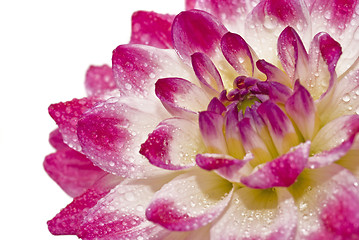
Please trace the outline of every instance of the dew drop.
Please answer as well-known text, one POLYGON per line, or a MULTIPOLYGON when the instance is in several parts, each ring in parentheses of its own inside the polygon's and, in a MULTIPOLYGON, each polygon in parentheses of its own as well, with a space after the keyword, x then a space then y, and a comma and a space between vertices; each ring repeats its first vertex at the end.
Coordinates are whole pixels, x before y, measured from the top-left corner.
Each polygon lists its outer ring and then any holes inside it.
POLYGON ((155 78, 155 74, 154 73, 150 73, 149 76, 151 79, 155 78))
POLYGON ((113 161, 110 161, 109 164, 112 168, 115 164, 113 161))
POLYGON ((330 11, 327 11, 324 13, 324 17, 329 20, 331 19, 331 12, 330 11))
POLYGON ((349 102, 350 100, 350 96, 347 94, 345 94, 342 99, 344 102, 349 102))
POLYGON ((264 21, 264 27, 270 30, 272 30, 276 28, 277 26, 277 22, 273 17, 266 15, 264 21))
POLYGON ((131 90, 132 89, 132 85, 128 83, 125 83, 125 87, 127 90, 131 90))

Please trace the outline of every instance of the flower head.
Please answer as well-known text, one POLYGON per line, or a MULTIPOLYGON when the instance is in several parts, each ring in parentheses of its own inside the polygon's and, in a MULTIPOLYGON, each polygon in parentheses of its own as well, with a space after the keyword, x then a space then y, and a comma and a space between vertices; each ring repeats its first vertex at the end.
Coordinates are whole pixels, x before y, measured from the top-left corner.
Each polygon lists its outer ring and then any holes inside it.
POLYGON ((46 157, 44 165, 47 172, 75 200, 47 223, 52 234, 74 234, 83 239, 359 239, 359 173, 358 169, 359 147, 359 68, 358 63, 359 7, 356 1, 316 0, 230 0, 186 0, 186 10, 176 16, 164 15, 151 12, 138 12, 133 15, 131 44, 119 45, 113 52, 112 66, 90 67, 86 77, 88 97, 51 105, 48 110, 60 128, 50 134, 50 142, 58 151, 46 157))

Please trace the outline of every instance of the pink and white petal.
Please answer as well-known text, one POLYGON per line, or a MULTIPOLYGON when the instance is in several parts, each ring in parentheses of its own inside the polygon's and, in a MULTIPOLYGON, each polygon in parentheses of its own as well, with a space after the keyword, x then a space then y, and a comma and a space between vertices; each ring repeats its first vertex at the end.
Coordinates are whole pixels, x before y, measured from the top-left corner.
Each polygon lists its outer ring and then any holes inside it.
POLYGON ((278 82, 274 81, 273 82, 269 81, 261 81, 256 84, 257 86, 260 90, 262 94, 268 95, 270 100, 275 103, 285 104, 288 99, 292 94, 292 89, 278 82))
POLYGON ((358 212, 359 208, 359 183, 357 178, 352 175, 349 171, 340 166, 335 164, 312 170, 305 170, 301 175, 297 182, 289 189, 296 201, 299 211, 297 239, 311 240, 318 239, 359 239, 359 216, 358 212))
POLYGON ((221 42, 221 48, 224 55, 227 61, 232 65, 239 75, 242 75, 252 77, 254 73, 254 63, 250 49, 250 48, 243 38, 240 35, 229 32, 222 37, 221 42))
POLYGON ((47 222, 49 230, 52 234, 57 235, 76 235, 80 230, 80 226, 86 214, 90 209, 96 205, 98 201, 102 198, 114 187, 124 179, 108 174, 102 178, 91 188, 81 195, 74 198, 72 202, 58 213, 55 217, 47 222))
POLYGON ((261 1, 259 0, 203 0, 186 0, 186 10, 192 9, 194 8, 198 9, 203 10, 212 14, 218 19, 231 31, 236 32, 242 34, 244 33, 245 20, 245 16, 261 1))
POLYGON ((338 160, 342 157, 347 153, 351 147, 354 141, 355 137, 359 131, 359 115, 346 115, 338 118, 330 122, 320 129, 320 130, 313 140, 311 149, 311 153, 312 157, 309 158, 308 166, 312 168, 315 168, 327 165, 338 160))
POLYGON ((62 136, 58 128, 56 129, 50 133, 49 138, 49 143, 57 150, 61 150, 70 148, 63 142, 63 140, 62 136))
POLYGON ((286 0, 262 0, 252 11, 247 17, 245 24, 246 33, 244 36, 246 41, 253 47, 255 52, 258 54, 259 58, 263 58, 267 61, 276 64, 277 66, 278 60, 276 52, 277 46, 277 41, 278 37, 284 28, 288 26, 292 27, 302 35, 303 35, 308 31, 309 17, 307 13, 306 7, 302 1, 286 0))
POLYGON ((132 178, 145 178, 152 175, 163 174, 165 170, 160 169, 150 164, 146 158, 139 153, 140 145, 146 140, 148 135, 156 126, 161 120, 167 118, 168 114, 163 111, 162 107, 159 103, 137 98, 123 98, 118 99, 113 98, 86 113, 80 120, 78 124, 78 135, 83 151, 91 160, 96 165, 106 171, 120 176, 132 178))
POLYGON ((292 87, 297 79, 306 79, 307 77, 309 66, 309 60, 308 55, 302 42, 299 36, 295 30, 291 27, 286 27, 281 33, 278 39, 278 44, 277 49, 279 58, 284 69, 289 76, 292 82, 292 87))
POLYGON ((325 96, 318 104, 318 111, 320 115, 321 119, 323 123, 327 123, 332 120, 341 116, 346 115, 352 115, 359 114, 359 69, 354 69, 337 82, 332 89, 332 91, 325 96))
POLYGON ((223 132, 224 122, 223 116, 214 112, 207 111, 199 112, 199 126, 202 137, 205 144, 209 153, 222 153, 227 154, 227 148, 226 143, 223 132))
POLYGON ((112 68, 107 65, 103 65, 101 66, 90 66, 86 73, 85 84, 86 91, 89 96, 97 96, 101 95, 105 92, 114 90, 117 88, 116 83, 113 76, 112 68))
POLYGON ((298 81, 296 84, 296 89, 292 96, 289 98, 285 104, 285 109, 288 114, 298 127, 304 138, 304 140, 312 140, 319 130, 320 124, 319 116, 316 112, 316 108, 313 100, 310 94, 298 81))
POLYGON ((305 167, 308 161, 310 146, 310 142, 306 142, 297 146, 293 148, 287 153, 261 166, 256 169, 249 176, 241 177, 241 183, 251 188, 264 189, 275 187, 288 187, 294 183, 299 175, 305 167))
POLYGON ((170 49, 160 49, 150 46, 131 44, 126 45, 119 45, 113 52, 112 60, 114 76, 118 89, 120 90, 121 96, 135 96, 152 98, 156 98, 154 91, 154 86, 157 79, 167 77, 182 77, 195 82, 197 81, 192 69, 188 66, 186 66, 178 56, 174 50, 170 49))
POLYGON ((338 161, 335 163, 347 169, 358 179, 359 179, 359 166, 358 162, 359 150, 359 142, 358 138, 356 138, 356 142, 353 144, 351 149, 338 161))
POLYGON ((154 12, 140 11, 136 11, 132 16, 132 30, 130 44, 142 44, 164 49, 173 48, 171 36, 171 27, 174 17, 173 15, 165 14, 161 14, 154 12))
POLYGON ((338 63, 337 72, 339 76, 343 73, 355 62, 359 52, 359 37, 358 39, 359 29, 357 23, 359 19, 359 8, 357 0, 351 1, 353 0, 316 0, 310 7, 310 12, 312 20, 312 36, 319 32, 328 32, 335 39, 340 42, 340 44, 343 48, 343 54, 338 63))
POLYGON ((261 104, 258 109, 258 112, 266 124, 269 130, 270 134, 278 152, 280 155, 286 153, 290 148, 299 144, 299 139, 291 121, 281 109, 275 104, 269 100, 261 104))
POLYGON ((258 60, 256 63, 257 68, 267 76, 267 80, 271 82, 277 82, 282 84, 288 87, 292 87, 293 86, 292 82, 286 73, 281 70, 275 66, 269 63, 264 60, 258 60))
POLYGON ((208 153, 204 154, 198 154, 196 157, 196 161, 197 165, 203 169, 208 170, 208 171, 213 170, 219 175, 231 182, 240 182, 241 175, 240 171, 245 164, 249 161, 253 159, 253 155, 250 153, 245 156, 243 160, 237 159, 225 154, 213 154, 208 153))
POLYGON ((86 156, 69 148, 65 150, 59 150, 55 153, 46 156, 45 160, 43 164, 45 170, 48 174, 66 193, 72 197, 76 197, 80 195, 86 191, 90 187, 100 178, 107 174, 106 172, 95 166, 93 164, 86 156))
POLYGON ((223 103, 217 98, 216 97, 212 99, 208 105, 207 110, 208 111, 210 111, 220 114, 224 113, 227 109, 223 103))
POLYGON ((161 122, 152 133, 150 133, 146 142, 141 145, 140 153, 146 157, 151 164, 164 169, 173 170, 178 170, 188 168, 194 166, 196 155, 205 151, 205 147, 201 137, 198 125, 194 122, 185 119, 177 118, 170 118, 161 122))
POLYGON ((172 35, 174 47, 178 53, 181 58, 189 65, 191 60, 191 55, 197 52, 201 52, 206 54, 211 58, 216 56, 219 51, 220 53, 220 42, 222 37, 228 30, 216 19, 211 15, 203 11, 197 10, 192 10, 188 11, 184 11, 177 15, 173 22, 172 29, 172 35))
POLYGON ((50 115, 55 121, 59 128, 59 130, 62 135, 63 141, 70 147, 78 151, 81 151, 81 147, 78 139, 77 132, 77 127, 78 121, 86 111, 94 107, 100 100, 90 97, 86 98, 76 99, 66 102, 62 102, 55 104, 50 105, 48 109, 50 115))
POLYGON ((199 80, 202 87, 203 88, 210 94, 216 96, 218 96, 219 92, 223 92, 224 88, 221 76, 218 71, 216 67, 208 56, 207 56, 203 53, 197 52, 192 55, 191 54, 191 59, 192 65, 197 77, 199 80))
POLYGON ((303 84, 308 90, 311 94, 315 100, 323 97, 330 91, 334 84, 336 80, 336 76, 335 69, 339 58, 342 52, 341 47, 335 40, 331 38, 329 34, 325 33, 318 33, 313 39, 310 46, 309 55, 309 63, 310 68, 308 72, 309 74, 308 78, 304 79, 303 84))
POLYGON ((279 240, 294 239, 297 228, 297 209, 293 198, 289 192, 284 188, 279 188, 262 190, 247 188, 240 188, 234 192, 233 196, 228 208, 225 212, 214 224, 211 230, 211 239, 216 240, 228 239, 235 240, 259 239, 266 240, 270 240, 274 239, 279 240))
POLYGON ((211 222, 220 215, 227 205, 231 198, 233 190, 232 184, 226 180, 211 172, 204 171, 199 168, 181 175, 175 178, 171 181, 163 186, 154 196, 146 211, 146 215, 147 219, 168 229, 174 231, 187 231, 194 230, 206 225, 211 222))
POLYGON ((197 118, 198 112, 206 109, 211 99, 203 89, 188 81, 184 79, 178 78, 164 78, 158 80, 155 85, 155 91, 156 95, 161 101, 163 105, 167 110, 167 111, 173 115, 191 119, 197 118))
POLYGON ((149 204, 154 193, 161 188, 161 186, 172 179, 175 175, 168 175, 160 178, 156 178, 144 180, 126 180, 119 184, 115 188, 93 207, 89 210, 84 218, 81 228, 77 235, 83 239, 99 239, 103 240, 118 239, 138 239, 142 237, 142 239, 158 239, 170 233, 170 232, 163 228, 148 221, 145 215, 146 206, 149 204))

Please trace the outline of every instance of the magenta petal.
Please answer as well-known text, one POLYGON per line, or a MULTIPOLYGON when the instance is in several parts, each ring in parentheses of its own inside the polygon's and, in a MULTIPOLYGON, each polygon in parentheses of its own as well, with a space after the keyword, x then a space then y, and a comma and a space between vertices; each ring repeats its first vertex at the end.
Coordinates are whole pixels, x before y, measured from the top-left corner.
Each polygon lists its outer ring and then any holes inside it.
POLYGON ((56 129, 50 133, 49 138, 49 143, 57 150, 61 150, 70 148, 63 142, 63 140, 62 136, 58 128, 56 129))
POLYGON ((199 113, 199 125, 203 140, 209 152, 214 153, 227 153, 226 141, 225 140, 223 133, 223 128, 224 120, 222 116, 221 115, 214 112, 206 111, 199 113))
POLYGON ((230 200, 233 193, 232 184, 222 178, 211 172, 207 172, 202 170, 188 172, 175 178, 170 182, 164 185, 154 196, 146 211, 146 215, 147 219, 168 229, 174 231, 187 231, 194 230, 206 225, 211 222, 220 215, 230 200))
POLYGON ((222 37, 221 42, 221 48, 224 55, 228 62, 232 65, 239 75, 243 75, 247 76, 252 77, 254 72, 254 64, 251 52, 249 46, 241 36, 230 32, 228 32, 222 37))
POLYGON ((273 82, 278 82, 289 87, 292 87, 292 82, 286 73, 281 70, 275 66, 269 63, 264 60, 258 60, 256 63, 257 68, 267 76, 267 80, 273 82))
POLYGON ((205 12, 197 10, 192 10, 188 11, 184 11, 177 15, 173 22, 172 29, 172 35, 173 39, 174 47, 183 60, 189 64, 191 59, 191 55, 197 52, 202 52, 211 57, 215 55, 217 51, 220 51, 220 41, 223 34, 227 32, 226 28, 218 21, 211 15, 205 12))
POLYGON ((247 162, 254 157, 250 154, 242 160, 236 159, 230 156, 222 154, 212 154, 206 153, 208 154, 198 154, 196 157, 196 161, 197 165, 203 169, 208 170, 208 171, 213 170, 221 176, 228 180, 232 182, 240 182, 240 175, 239 171, 247 162))
POLYGON ((308 65, 308 55, 302 42, 299 36, 293 28, 287 26, 282 32, 278 39, 278 55, 281 62, 286 72, 292 80, 292 84, 296 80, 305 78, 307 73, 308 65))
POLYGON ((98 179, 107 174, 107 173, 95 166, 93 164, 86 156, 69 148, 65 150, 60 150, 55 153, 48 155, 45 159, 44 163, 44 167, 46 171, 49 175, 64 191, 72 197, 76 197, 82 194, 98 180, 98 179))
POLYGON ((172 115, 185 117, 190 118, 194 118, 198 112, 206 109, 208 104, 210 100, 208 96, 203 89, 188 81, 184 79, 178 78, 164 78, 157 81, 155 85, 155 92, 157 96, 161 101, 163 105, 172 115))
POLYGON ((183 63, 174 50, 164 49, 160 49, 153 47, 143 45, 130 44, 126 45, 119 45, 113 52, 112 60, 114 76, 117 86, 121 93, 121 96, 139 96, 143 97, 146 96, 155 98, 154 91, 154 84, 159 78, 168 77, 183 77, 189 79, 194 79, 194 77, 191 69, 183 63))
POLYGON ((112 68, 107 65, 104 65, 100 66, 92 66, 87 70, 85 82, 86 91, 89 96, 96 95, 100 95, 107 91, 109 91, 113 90, 117 88, 115 81, 113 77, 112 68))
POLYGON ((118 99, 108 99, 107 102, 93 109, 81 118, 78 124, 78 135, 84 153, 98 166, 104 170, 117 175, 132 178, 144 178, 153 175, 160 174, 164 171, 151 165, 146 158, 139 154, 140 145, 146 140, 147 136, 160 121, 169 115, 155 109, 161 107, 149 100, 131 99, 124 98, 118 99))
POLYGON ((319 119, 316 113, 316 108, 313 100, 309 92, 301 85, 297 82, 298 87, 291 97, 288 100, 285 104, 285 108, 290 117, 292 118, 301 132, 305 140, 311 140, 316 133, 318 132, 319 128, 319 119))
POLYGON ((71 101, 66 102, 62 102, 55 104, 50 105, 48 109, 49 113, 59 127, 61 133, 63 138, 63 141, 72 148, 80 152, 81 147, 78 141, 77 132, 77 125, 78 121, 86 111, 95 106, 95 104, 100 101, 90 97, 88 98, 78 99, 74 99, 71 101))
POLYGON ((207 111, 211 111, 216 113, 221 114, 227 110, 227 109, 224 104, 221 101, 220 102, 218 98, 213 98, 209 104, 208 103, 207 111))
POLYGON ((112 188, 122 180, 121 178, 115 177, 111 175, 107 175, 98 182, 94 187, 89 189, 84 193, 80 196, 76 197, 67 207, 61 210, 52 220, 48 221, 48 227, 50 232, 55 235, 76 235, 80 230, 80 225, 83 221, 84 217, 87 213, 89 209, 96 205, 99 200, 107 194, 110 190, 112 188))
POLYGON ((269 100, 261 104, 258 109, 258 112, 263 119, 267 126, 274 143, 279 153, 279 154, 283 154, 287 152, 291 147, 296 146, 299 142, 299 140, 292 123, 283 111, 275 104, 269 100))
POLYGON ((198 79, 199 79, 202 86, 209 93, 214 95, 218 95, 218 92, 220 92, 224 90, 224 88, 222 80, 220 75, 216 67, 213 63, 209 57, 207 57, 204 53, 196 52, 198 53, 194 53, 191 57, 192 65, 198 79))
POLYGON ((160 14, 153 12, 139 11, 132 14, 132 30, 131 39, 130 43, 135 44, 143 44, 165 49, 166 48, 173 48, 171 36, 171 26, 174 16, 167 14, 160 14))
POLYGON ((275 103, 280 103, 284 104, 291 95, 292 94, 292 90, 288 87, 280 83, 275 81, 272 82, 270 81, 261 82, 263 81, 257 83, 258 88, 260 89, 262 93, 264 93, 268 95, 271 101, 275 103))
POLYGON ((200 132, 198 128, 198 125, 191 121, 185 119, 175 118, 170 118, 161 122, 151 134, 149 134, 148 139, 141 146, 140 153, 143 155, 154 165, 165 169, 174 170, 184 169, 195 165, 195 157, 197 153, 204 151, 204 146, 201 140, 200 132))
POLYGON ((248 176, 241 178, 241 182, 245 185, 251 188, 263 189, 275 187, 288 187, 294 183, 299 175, 303 170, 307 163, 309 155, 310 144, 311 143, 307 142, 300 145, 293 149, 289 152, 275 159, 270 162, 266 163, 261 167, 248 176))

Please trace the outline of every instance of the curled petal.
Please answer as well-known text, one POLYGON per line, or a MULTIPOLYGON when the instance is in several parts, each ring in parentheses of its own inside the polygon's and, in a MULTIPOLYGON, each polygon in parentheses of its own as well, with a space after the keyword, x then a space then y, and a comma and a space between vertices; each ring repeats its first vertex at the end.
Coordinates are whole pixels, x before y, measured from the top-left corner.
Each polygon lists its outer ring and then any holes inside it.
POLYGON ((287 152, 290 148, 299 144, 299 140, 291 121, 281 109, 276 105, 270 101, 265 101, 267 102, 262 103, 258 109, 258 112, 268 127, 271 136, 279 154, 283 154, 287 152))
POLYGON ((198 52, 191 55, 191 59, 192 65, 197 77, 199 80, 202 87, 209 93, 214 95, 218 95, 218 92, 220 92, 224 90, 224 88, 222 80, 220 75, 217 69, 209 57, 208 58, 205 54, 198 52))
POLYGON ((218 100, 218 98, 213 98, 209 104, 208 103, 207 111, 211 111, 216 113, 221 114, 226 111, 226 108, 221 101, 218 100))
POLYGON ((163 186, 154 196, 146 211, 147 219, 168 229, 174 231, 187 231, 196 229, 209 223, 219 216, 227 205, 231 198, 232 194, 232 184, 213 173, 200 170, 186 173, 179 176, 163 186))
POLYGON ((204 145, 201 140, 200 132, 197 124, 188 120, 177 118, 170 118, 161 122, 149 136, 145 143, 141 145, 140 153, 146 157, 154 165, 165 169, 176 170, 187 168, 195 165, 195 158, 196 154, 203 152, 205 149, 204 145))
POLYGON ((257 85, 261 92, 261 93, 266 94, 269 96, 270 100, 274 102, 275 103, 280 103, 285 104, 285 103, 291 95, 292 94, 292 90, 288 87, 278 82, 264 81, 266 82, 258 82, 257 85))
POLYGON ((150 98, 156 98, 154 94, 154 85, 157 79, 167 77, 176 77, 180 76, 189 79, 193 79, 195 82, 195 77, 192 73, 192 70, 181 61, 174 50, 168 49, 160 49, 153 47, 142 45, 129 44, 127 45, 119 45, 113 52, 112 61, 114 76, 118 89, 120 90, 121 96, 139 96, 143 97, 147 96, 150 98))
POLYGON ((139 154, 140 144, 146 140, 147 136, 158 123, 164 118, 169 115, 160 111, 160 106, 148 100, 122 98, 120 99, 111 99, 88 112, 81 118, 78 124, 78 135, 83 151, 91 160, 96 165, 106 171, 120 176, 132 178, 143 178, 157 174, 161 174, 162 170, 151 165, 146 158, 139 154))
POLYGON ((208 170, 213 170, 221 176, 228 180, 232 182, 239 182, 241 175, 239 171, 249 160, 253 159, 253 155, 248 153, 243 160, 236 159, 230 156, 222 154, 198 154, 196 157, 196 161, 197 165, 203 169, 208 170))
POLYGON ((224 55, 227 60, 234 68, 238 73, 238 74, 248 76, 253 76, 254 70, 254 64, 250 49, 250 48, 243 38, 239 35, 229 32, 222 37, 221 44, 221 48, 224 55))
POLYGON ((86 111, 95 106, 98 102, 100 101, 94 98, 90 97, 89 98, 75 99, 71 101, 66 102, 62 102, 55 104, 50 105, 48 109, 50 115, 55 121, 59 127, 60 132, 61 132, 64 143, 65 143, 72 148, 78 151, 81 151, 81 146, 80 146, 77 134, 77 127, 78 121, 86 111))
POLYGON ((292 85, 298 79, 305 79, 309 68, 308 63, 308 55, 302 42, 299 36, 296 32, 292 27, 288 27, 283 30, 278 39, 278 52, 279 58, 286 72, 292 80, 292 85))
POLYGON ((102 94, 106 92, 107 91, 115 90, 116 88, 116 84, 113 75, 112 68, 107 65, 103 65, 101 66, 90 66, 86 73, 85 85, 87 94, 90 96, 97 95, 97 96, 102 94))
POLYGON ((191 59, 191 55, 197 52, 202 52, 211 57, 215 55, 219 50, 221 37, 227 32, 226 28, 218 21, 211 15, 205 12, 198 10, 191 10, 179 13, 174 20, 172 27, 172 34, 174 47, 182 59, 189 64, 191 59))
POLYGON ((224 121, 222 116, 221 115, 214 112, 206 111, 199 113, 199 125, 202 137, 208 151, 212 153, 227 153, 226 143, 225 140, 223 132, 223 127, 224 121))
POLYGON ((309 153, 310 145, 309 141, 294 148, 289 152, 265 164, 248 176, 241 178, 241 182, 247 186, 253 188, 264 189, 274 187, 288 187, 294 183, 299 175, 303 170, 307 164, 309 153))
POLYGON ((318 131, 320 126, 320 122, 318 114, 316 113, 316 109, 312 98, 309 92, 301 85, 297 82, 298 87, 291 97, 287 101, 285 104, 285 108, 290 117, 292 118, 298 127, 302 134, 305 140, 311 140, 315 135, 318 131))
POLYGON ((206 110, 207 106, 210 101, 210 99, 203 89, 188 81, 184 79, 178 78, 164 78, 157 81, 155 85, 155 91, 156 95, 161 101, 163 105, 172 115, 185 117, 190 118, 195 118, 197 113, 200 111, 206 110), (195 96, 195 98, 192 97, 195 96))
POLYGON ((292 82, 286 73, 281 70, 275 66, 269 63, 264 60, 258 60, 256 63, 257 68, 267 76, 267 80, 271 82, 278 82, 288 87, 292 87, 292 82))
POLYGON ((297 209, 293 198, 285 188, 279 188, 264 190, 245 188, 240 188, 234 192, 232 199, 227 210, 219 220, 214 225, 211 230, 211 239, 215 240, 230 239, 235 240, 258 239, 294 239, 297 227, 297 209))
POLYGON ((130 43, 135 44, 143 44, 165 49, 168 48, 173 48, 171 36, 171 26, 174 16, 167 14, 160 14, 153 12, 139 11, 132 14, 132 30, 131 39, 130 43))

